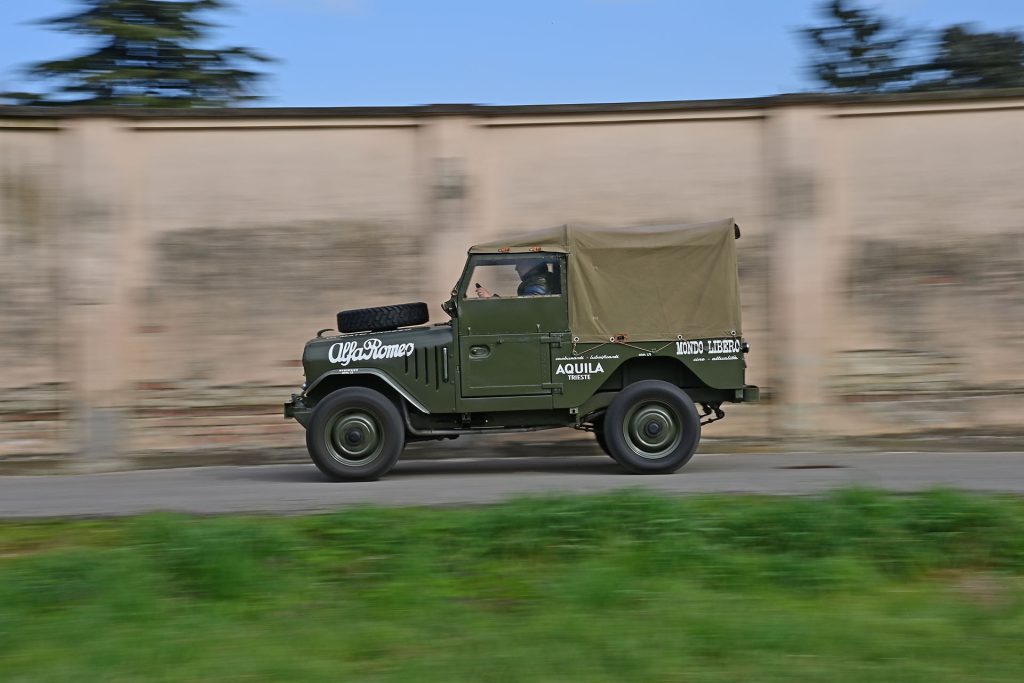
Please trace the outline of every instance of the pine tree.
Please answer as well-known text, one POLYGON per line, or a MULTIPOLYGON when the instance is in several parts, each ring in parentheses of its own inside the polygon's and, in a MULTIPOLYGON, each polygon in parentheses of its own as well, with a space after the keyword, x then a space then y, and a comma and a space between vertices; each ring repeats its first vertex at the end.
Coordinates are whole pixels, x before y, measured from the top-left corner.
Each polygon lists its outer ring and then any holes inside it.
POLYGON ((252 62, 267 62, 268 58, 250 49, 239 47, 207 49, 202 46, 215 26, 202 18, 208 12, 224 9, 228 4, 223 0, 75 0, 82 7, 77 12, 41 21, 42 25, 60 31, 92 37, 95 43, 84 53, 70 58, 36 63, 25 69, 28 76, 54 84, 45 95, 8 94, 9 98, 28 104, 66 104, 108 106, 187 107, 224 106, 257 98, 252 89, 264 75, 242 67, 252 62))
POLYGON ((912 74, 912 69, 903 65, 903 55, 909 37, 895 30, 890 21, 856 5, 850 0, 832 0, 821 7, 821 13, 826 21, 825 25, 801 29, 802 33, 815 51, 810 68, 812 75, 829 90, 844 92, 865 92, 905 89, 912 74))
POLYGON ((934 57, 928 67, 938 73, 935 78, 924 82, 923 86, 929 89, 991 88, 1024 87, 1024 36, 1011 31, 999 32, 976 32, 966 25, 954 25, 945 29, 940 33, 934 57))

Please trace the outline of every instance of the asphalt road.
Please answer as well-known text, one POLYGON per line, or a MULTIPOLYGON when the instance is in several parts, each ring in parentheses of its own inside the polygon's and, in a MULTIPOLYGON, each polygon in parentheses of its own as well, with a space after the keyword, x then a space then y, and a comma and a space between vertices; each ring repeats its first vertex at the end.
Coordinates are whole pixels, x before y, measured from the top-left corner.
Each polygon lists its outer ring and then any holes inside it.
POLYGON ((290 513, 324 510, 354 504, 403 505, 446 505, 490 503, 521 495, 593 492, 636 488, 680 494, 711 493, 809 494, 851 485, 879 487, 897 491, 911 491, 940 486, 985 491, 1024 493, 1024 453, 879 453, 835 454, 784 454, 699 455, 677 474, 661 476, 626 475, 606 457, 590 456, 412 461, 399 464, 384 480, 368 483, 335 483, 324 478, 312 465, 273 465, 242 467, 207 467, 56 476, 0 476, 0 517, 115 516, 162 510, 198 513, 257 512, 290 513))

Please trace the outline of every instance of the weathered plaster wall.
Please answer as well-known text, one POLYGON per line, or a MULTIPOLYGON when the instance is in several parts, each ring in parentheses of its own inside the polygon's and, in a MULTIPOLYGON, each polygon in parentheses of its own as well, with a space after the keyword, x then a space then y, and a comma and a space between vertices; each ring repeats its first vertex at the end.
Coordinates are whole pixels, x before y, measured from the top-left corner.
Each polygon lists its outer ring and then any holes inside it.
POLYGON ((65 290, 61 275, 61 241, 57 232, 59 223, 56 180, 59 166, 59 135, 55 126, 37 123, 29 129, 12 131, 0 126, 0 287, 0 374, 4 389, 18 387, 16 392, 0 390, 0 457, 16 453, 45 453, 65 450, 63 439, 68 407, 66 367, 62 360, 59 338, 64 320, 60 294, 65 290))
POLYGON ((0 456, 57 453, 86 466, 103 466, 140 453, 302 447, 302 430, 279 418, 279 404, 300 381, 301 344, 343 308, 419 300, 430 301, 435 320, 469 244, 505 232, 573 221, 610 225, 735 216, 745 233, 739 243, 745 332, 752 345, 750 381, 766 387, 769 403, 738 408, 709 434, 810 438, 961 427, 979 430, 1017 427, 1024 403, 1024 228, 1024 92, 963 98, 792 99, 618 106, 199 112, 167 115, 0 110, 0 456))
POLYGON ((842 204, 838 211, 844 255, 839 279, 834 351, 828 371, 838 404, 832 420, 839 424, 853 420, 867 429, 890 431, 936 427, 980 428, 1018 424, 1024 408, 1024 234, 1024 156, 1024 110, 1004 102, 997 106, 959 105, 937 111, 921 106, 885 111, 864 107, 837 112, 842 204))

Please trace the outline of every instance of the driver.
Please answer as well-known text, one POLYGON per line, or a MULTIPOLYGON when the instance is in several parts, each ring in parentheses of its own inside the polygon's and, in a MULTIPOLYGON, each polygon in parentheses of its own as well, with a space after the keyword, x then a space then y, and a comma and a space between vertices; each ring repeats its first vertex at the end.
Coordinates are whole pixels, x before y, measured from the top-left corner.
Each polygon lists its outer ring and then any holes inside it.
MULTIPOLYGON (((553 273, 548 270, 547 261, 541 258, 523 258, 516 261, 515 269, 521 281, 517 289, 516 296, 525 296, 548 295, 554 293, 556 286, 553 273)), ((491 298, 495 296, 483 286, 477 286, 475 291, 478 298, 491 298)))

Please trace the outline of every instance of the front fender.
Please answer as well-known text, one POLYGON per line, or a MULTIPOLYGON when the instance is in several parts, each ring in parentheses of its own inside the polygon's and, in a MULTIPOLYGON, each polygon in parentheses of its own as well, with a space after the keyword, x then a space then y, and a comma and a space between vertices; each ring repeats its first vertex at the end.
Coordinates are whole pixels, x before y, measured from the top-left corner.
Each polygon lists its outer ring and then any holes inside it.
POLYGON ((377 377, 384 382, 407 401, 411 405, 424 414, 429 414, 430 410, 406 389, 399 384, 386 373, 376 368, 343 368, 326 371, 309 384, 303 393, 303 399, 307 396, 326 380, 331 377, 360 375, 377 377))
POLYGON ((457 356, 452 328, 446 324, 427 328, 406 328, 387 332, 319 338, 307 343, 303 353, 303 369, 308 385, 304 392, 313 404, 326 392, 349 383, 375 386, 405 400, 421 413, 446 413, 454 411, 457 370, 454 362, 457 356))

